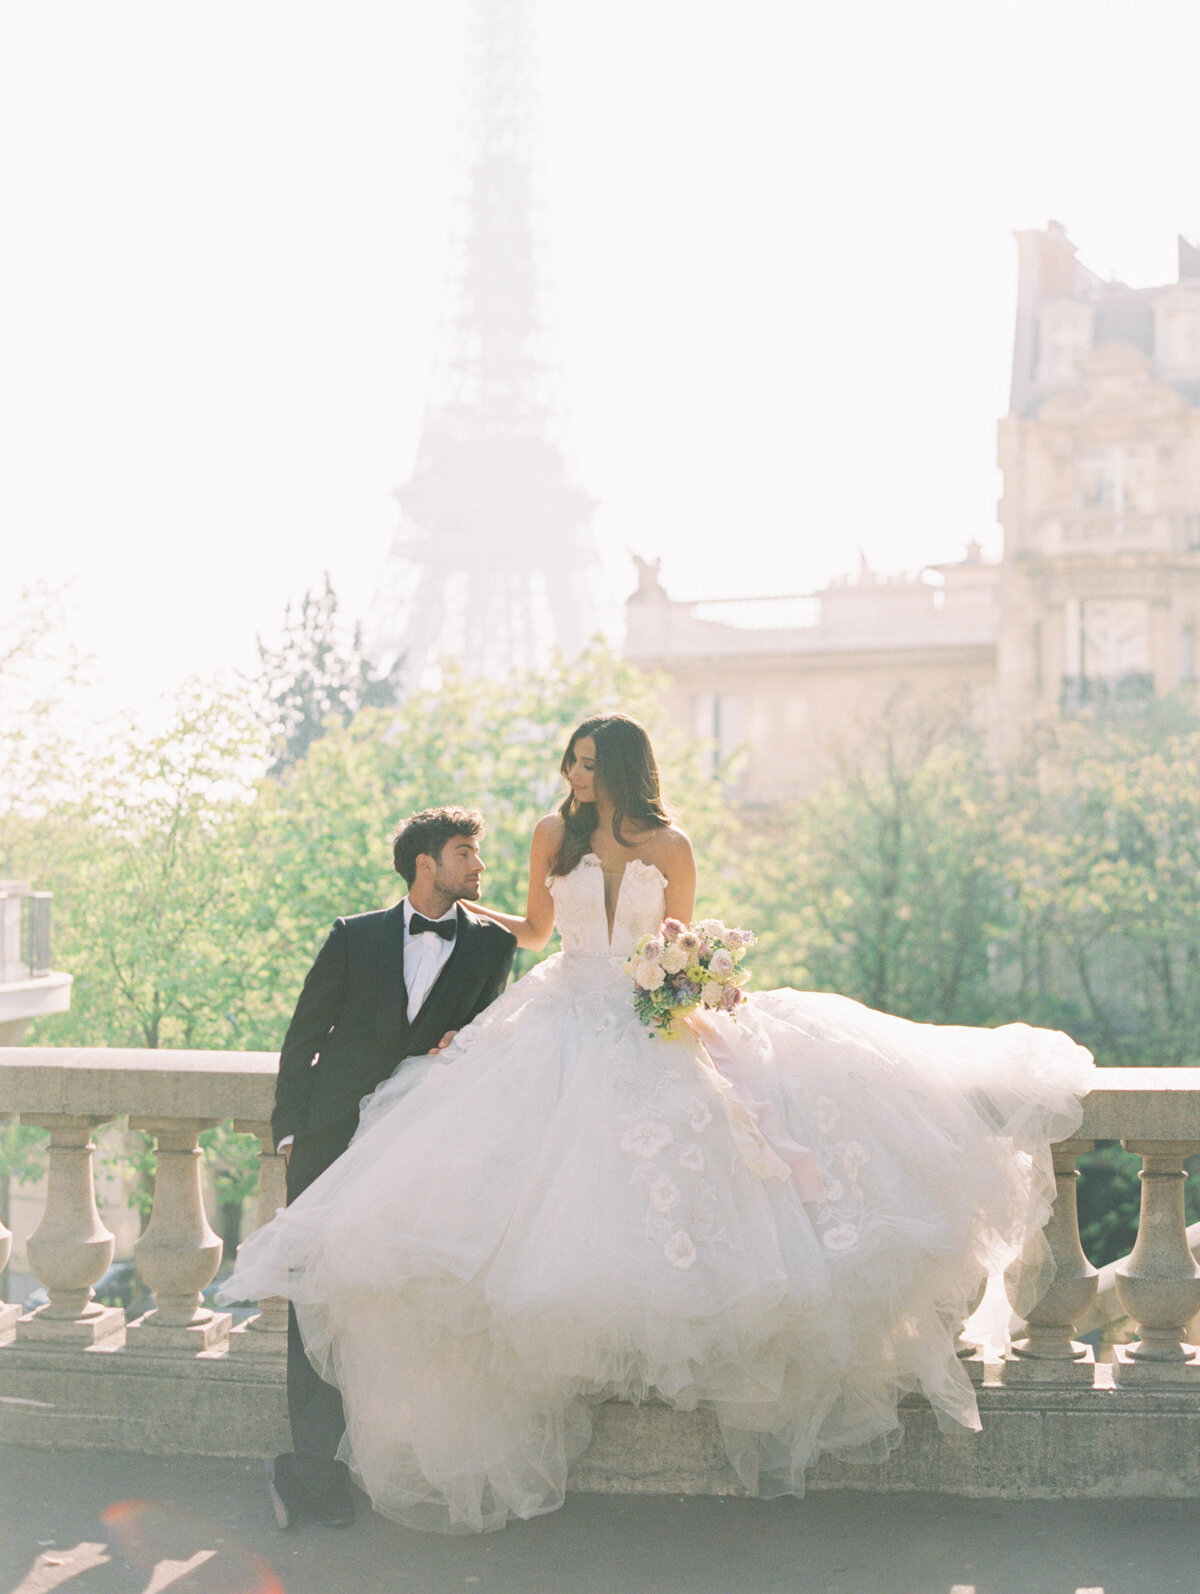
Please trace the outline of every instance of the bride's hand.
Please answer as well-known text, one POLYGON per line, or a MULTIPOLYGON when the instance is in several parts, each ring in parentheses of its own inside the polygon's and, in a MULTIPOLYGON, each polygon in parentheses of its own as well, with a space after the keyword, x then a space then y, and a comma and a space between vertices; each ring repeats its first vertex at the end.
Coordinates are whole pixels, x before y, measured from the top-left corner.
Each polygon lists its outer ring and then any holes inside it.
POLYGON ((458 1031, 447 1031, 435 1046, 430 1049, 429 1055, 434 1056, 438 1055, 447 1048, 456 1035, 458 1031))

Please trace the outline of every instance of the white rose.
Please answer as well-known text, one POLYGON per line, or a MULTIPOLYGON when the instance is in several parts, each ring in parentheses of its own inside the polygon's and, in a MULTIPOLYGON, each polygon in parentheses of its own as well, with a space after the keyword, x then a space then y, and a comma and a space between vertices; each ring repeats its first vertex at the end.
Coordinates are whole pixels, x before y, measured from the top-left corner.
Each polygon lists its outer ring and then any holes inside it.
POLYGON ((651 991, 659 989, 663 984, 666 976, 663 966, 659 963, 643 961, 637 967, 634 977, 637 985, 644 990, 651 991))
POLYGON ((709 981, 704 984, 701 993, 701 1001, 704 1006, 710 1008, 718 1007, 721 1003, 724 987, 719 981, 709 981))
POLYGON ((687 968, 689 959, 688 951, 677 944, 666 947, 661 960, 661 966, 667 974, 675 974, 681 972, 687 968))
POLYGON ((710 940, 721 937, 725 932, 726 928, 722 921, 715 919, 706 919, 699 922, 693 927, 698 934, 710 940))
POLYGON ((735 967, 734 959, 727 950, 721 949, 714 953, 710 961, 710 973, 718 979, 725 980, 734 973, 735 967))

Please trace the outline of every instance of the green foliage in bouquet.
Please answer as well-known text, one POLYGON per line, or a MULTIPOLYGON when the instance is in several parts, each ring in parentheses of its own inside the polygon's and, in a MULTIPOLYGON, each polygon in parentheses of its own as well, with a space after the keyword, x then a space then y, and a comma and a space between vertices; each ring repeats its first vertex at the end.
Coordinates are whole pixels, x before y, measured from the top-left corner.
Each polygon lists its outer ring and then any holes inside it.
POLYGON ((658 932, 643 936, 623 967, 634 981, 634 1009, 653 1034, 668 1038, 678 1033, 677 1022, 698 1007, 733 1015, 744 1000, 743 988, 750 975, 742 962, 746 951, 757 939, 751 932, 727 927, 716 919, 706 919, 689 926, 674 918, 666 918, 658 932))

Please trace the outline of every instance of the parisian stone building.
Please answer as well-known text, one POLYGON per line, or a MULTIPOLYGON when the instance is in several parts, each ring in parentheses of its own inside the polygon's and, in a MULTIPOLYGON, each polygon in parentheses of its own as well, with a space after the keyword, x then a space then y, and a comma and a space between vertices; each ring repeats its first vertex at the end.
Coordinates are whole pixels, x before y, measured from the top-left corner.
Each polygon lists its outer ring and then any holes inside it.
POLYGON ((999 425, 1003 551, 998 562, 984 560, 972 544, 963 560, 903 576, 881 576, 865 568, 813 595, 703 604, 674 602, 663 589, 656 567, 640 562, 638 588, 627 604, 626 657, 668 676, 675 717, 721 750, 745 749, 741 792, 750 801, 778 801, 820 782, 900 703, 965 708, 999 748, 1009 745, 1035 717, 1088 710, 1132 712, 1148 698, 1185 689, 1195 680, 1200 616, 1200 250, 1180 238, 1178 280, 1161 287, 1135 288, 1103 279, 1084 265, 1059 222, 1018 235, 1019 281, 1010 409, 999 425))

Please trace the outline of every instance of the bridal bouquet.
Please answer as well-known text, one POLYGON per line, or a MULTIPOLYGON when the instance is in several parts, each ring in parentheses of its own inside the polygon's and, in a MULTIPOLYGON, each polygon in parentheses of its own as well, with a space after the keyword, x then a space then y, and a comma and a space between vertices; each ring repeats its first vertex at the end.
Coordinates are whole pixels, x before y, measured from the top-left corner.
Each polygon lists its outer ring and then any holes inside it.
POLYGON ((719 920, 707 919, 687 927, 678 919, 667 918, 658 933, 644 935, 624 965, 634 982, 634 1007, 645 1026, 663 1036, 671 1036, 677 1020, 698 1007, 732 1014, 745 999, 742 987, 749 976, 742 963, 745 951, 757 941, 752 932, 724 926, 719 920))

